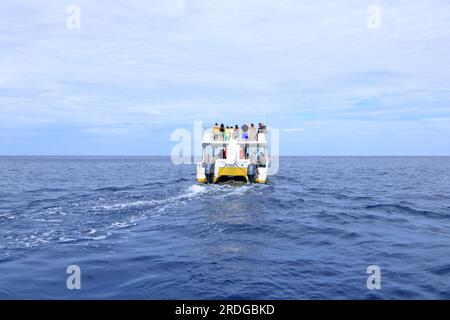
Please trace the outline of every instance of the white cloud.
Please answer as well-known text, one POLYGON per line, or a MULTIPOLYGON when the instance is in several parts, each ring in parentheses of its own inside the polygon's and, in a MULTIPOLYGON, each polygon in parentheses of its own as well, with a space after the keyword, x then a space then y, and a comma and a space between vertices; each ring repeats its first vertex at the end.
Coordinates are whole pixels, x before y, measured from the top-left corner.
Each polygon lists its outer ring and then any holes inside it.
POLYGON ((285 128, 286 132, 311 131, 302 121, 333 121, 333 126, 340 121, 410 121, 415 124, 426 118, 445 118, 450 116, 450 73, 446 71, 450 62, 450 3, 446 1, 376 1, 382 11, 382 29, 374 31, 366 28, 366 10, 369 3, 353 0, 336 2, 324 1, 266 0, 231 1, 226 0, 192 1, 179 0, 77 1, 82 13, 81 30, 73 31, 66 29, 66 3, 54 0, 37 1, 2 1, 0 20, 0 126, 37 126, 42 130, 43 120, 25 124, 22 118, 46 119, 48 125, 67 124, 81 128, 126 127, 145 124, 178 125, 195 120, 241 122, 242 118, 285 128))
POLYGON ((302 132, 306 130, 303 128, 285 128, 283 129, 282 130, 282 131, 287 132, 302 132))
POLYGON ((83 132, 92 134, 101 135, 123 135, 128 133, 130 131, 126 128, 122 128, 106 127, 95 127, 93 128, 83 129, 83 132))

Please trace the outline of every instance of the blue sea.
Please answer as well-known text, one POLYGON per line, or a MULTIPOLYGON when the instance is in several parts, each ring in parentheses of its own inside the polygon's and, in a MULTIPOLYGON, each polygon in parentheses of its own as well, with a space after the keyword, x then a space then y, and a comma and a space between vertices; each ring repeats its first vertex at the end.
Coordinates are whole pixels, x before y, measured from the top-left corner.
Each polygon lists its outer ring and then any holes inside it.
POLYGON ((281 157, 279 172, 265 185, 202 185, 195 183, 195 165, 173 165, 169 157, 0 157, 0 299, 343 299, 450 299, 450 157, 281 157), (78 265, 81 271, 81 290, 69 290, 66 285, 68 265, 78 265), (368 265, 378 265, 381 272, 381 289, 367 289, 368 265))

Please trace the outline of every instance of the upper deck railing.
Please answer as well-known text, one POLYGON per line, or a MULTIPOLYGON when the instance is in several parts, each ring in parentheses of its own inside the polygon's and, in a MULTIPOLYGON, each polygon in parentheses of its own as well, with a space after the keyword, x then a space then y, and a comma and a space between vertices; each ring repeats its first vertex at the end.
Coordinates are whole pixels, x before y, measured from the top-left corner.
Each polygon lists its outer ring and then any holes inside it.
POLYGON ((265 132, 257 133, 255 139, 249 136, 248 130, 244 135, 241 131, 236 139, 233 133, 228 137, 227 137, 222 134, 214 135, 212 128, 204 128, 202 139, 202 144, 217 145, 217 146, 226 145, 234 141, 238 144, 253 145, 262 145, 267 144, 267 129, 264 129, 265 132))
POLYGON ((234 141, 238 144, 255 145, 263 145, 267 144, 266 133, 259 133, 256 140, 242 138, 242 136, 236 139, 236 138, 231 137, 231 138, 227 140, 223 139, 214 139, 214 136, 209 134, 204 134, 202 140, 202 144, 219 145, 217 146, 230 144, 233 140, 234 141))

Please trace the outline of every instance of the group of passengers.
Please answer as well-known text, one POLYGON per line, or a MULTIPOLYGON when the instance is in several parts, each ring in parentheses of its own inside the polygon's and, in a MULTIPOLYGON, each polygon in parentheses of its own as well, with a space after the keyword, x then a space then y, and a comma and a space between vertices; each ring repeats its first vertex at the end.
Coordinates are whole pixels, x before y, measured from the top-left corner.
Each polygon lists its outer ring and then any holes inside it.
POLYGON ((266 127, 263 123, 259 123, 257 130, 252 122, 249 127, 247 124, 243 124, 240 128, 238 125, 232 126, 224 126, 223 122, 220 126, 216 122, 212 129, 214 140, 217 141, 228 141, 232 139, 238 140, 242 140, 257 141, 258 134, 262 133, 266 133, 266 127))

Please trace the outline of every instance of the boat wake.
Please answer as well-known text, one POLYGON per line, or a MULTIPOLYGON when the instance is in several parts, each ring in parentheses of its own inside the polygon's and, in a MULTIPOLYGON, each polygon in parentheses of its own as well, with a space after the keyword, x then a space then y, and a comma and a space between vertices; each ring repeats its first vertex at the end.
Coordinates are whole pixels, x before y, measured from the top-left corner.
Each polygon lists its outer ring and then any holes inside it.
MULTIPOLYGON (((219 200, 229 197, 234 197, 244 195, 253 189, 253 186, 245 185, 237 187, 230 185, 204 185, 194 184, 183 188, 179 194, 159 199, 146 199, 131 201, 119 201, 109 198, 111 194, 104 194, 88 201, 74 199, 69 203, 54 204, 50 206, 43 204, 41 208, 31 209, 25 214, 6 213, 1 216, 2 220, 15 225, 20 223, 24 224, 24 220, 32 220, 33 224, 39 224, 38 231, 29 231, 11 227, 7 234, 0 234, 0 238, 4 244, 2 248, 9 248, 32 247, 55 243, 87 243, 94 241, 104 240, 122 229, 135 226, 145 219, 159 216, 179 207, 198 201, 203 197, 209 200, 219 200)), ((265 186, 260 184, 260 188, 265 186)))

